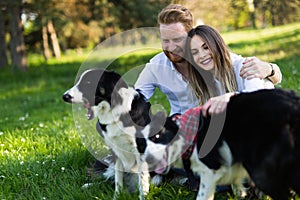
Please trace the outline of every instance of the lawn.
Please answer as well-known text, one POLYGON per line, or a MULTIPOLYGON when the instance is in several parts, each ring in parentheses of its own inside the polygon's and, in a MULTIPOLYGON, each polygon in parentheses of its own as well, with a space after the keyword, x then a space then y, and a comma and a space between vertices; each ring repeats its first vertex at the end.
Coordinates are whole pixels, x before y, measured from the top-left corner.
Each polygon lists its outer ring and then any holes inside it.
MULTIPOLYGON (((86 136, 97 134, 94 128, 96 121, 86 122, 89 126, 89 133, 83 133, 78 128, 74 112, 77 108, 63 102, 62 95, 74 82, 78 72, 88 67, 86 60, 90 58, 90 54, 85 53, 79 56, 71 51, 59 60, 53 59, 46 63, 38 55, 29 55, 30 69, 26 72, 12 71, 8 68, 0 70, 0 99, 1 103, 0 112, 0 199, 38 199, 112 199, 114 189, 113 184, 104 181, 101 177, 93 178, 87 175, 87 171, 96 157, 105 154, 106 150, 102 145, 99 152, 91 152, 86 136), (80 188, 85 182, 94 182, 98 184, 86 189, 80 188)), ((300 94, 300 22, 295 24, 259 30, 232 32, 222 34, 232 51, 247 56, 254 55, 267 61, 276 63, 282 68, 283 80, 277 87, 296 90, 300 94)), ((114 60, 103 55, 97 64, 104 65, 122 74, 130 84, 134 83, 136 76, 143 66, 159 50, 140 47, 138 51, 131 51, 114 60)), ((184 187, 167 183, 159 187, 152 186, 147 199, 194 199, 196 195, 184 187)), ((150 102, 159 109, 169 110, 169 106, 163 95, 158 91, 150 102)), ((121 193, 120 199, 138 199, 138 194, 121 193)), ((216 199, 234 199, 236 198, 226 194, 217 194, 216 199)), ((106 49, 106 55, 114 55, 115 49, 106 49)))

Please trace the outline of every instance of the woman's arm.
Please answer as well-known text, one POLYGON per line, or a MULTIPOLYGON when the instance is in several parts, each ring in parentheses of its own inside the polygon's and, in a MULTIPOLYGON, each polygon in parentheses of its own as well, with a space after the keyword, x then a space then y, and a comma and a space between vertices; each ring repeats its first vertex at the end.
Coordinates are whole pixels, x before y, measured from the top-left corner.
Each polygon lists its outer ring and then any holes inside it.
MULTIPOLYGON (((238 92, 250 92, 258 90, 267 88, 270 89, 275 87, 272 83, 268 84, 265 83, 266 80, 262 79, 256 76, 263 74, 261 73, 265 72, 263 70, 259 72, 254 76, 246 78, 246 79, 240 76, 239 75, 240 71, 242 71, 244 63, 248 63, 249 64, 246 59, 239 57, 240 58, 235 58, 234 66, 234 69, 236 77, 236 81, 238 88, 238 92)), ((225 111, 227 107, 227 105, 231 97, 232 96, 236 94, 237 92, 232 92, 222 95, 210 98, 203 106, 203 115, 206 116, 207 114, 211 115, 218 114, 225 111)), ((263 62, 257 59, 252 59, 261 67, 253 67, 258 69, 259 70, 264 68, 264 64, 270 65, 269 63, 263 62)))

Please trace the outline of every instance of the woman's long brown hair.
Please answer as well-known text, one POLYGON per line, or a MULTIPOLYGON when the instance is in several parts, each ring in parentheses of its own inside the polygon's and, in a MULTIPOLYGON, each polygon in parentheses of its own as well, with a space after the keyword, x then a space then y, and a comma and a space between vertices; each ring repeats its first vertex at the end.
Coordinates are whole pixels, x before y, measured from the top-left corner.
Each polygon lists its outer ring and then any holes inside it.
POLYGON ((190 31, 188 35, 188 39, 186 45, 187 58, 190 64, 188 68, 190 85, 195 92, 200 104, 204 103, 211 97, 219 95, 215 83, 214 85, 215 79, 219 80, 225 92, 230 92, 237 91, 237 86, 236 79, 234 71, 230 57, 230 52, 228 47, 221 36, 218 31, 211 27, 206 25, 200 25, 190 31), (212 53, 212 57, 215 64, 215 66, 213 74, 198 67, 194 60, 190 50, 191 42, 191 38, 196 35, 201 37, 207 45, 209 49, 212 53))

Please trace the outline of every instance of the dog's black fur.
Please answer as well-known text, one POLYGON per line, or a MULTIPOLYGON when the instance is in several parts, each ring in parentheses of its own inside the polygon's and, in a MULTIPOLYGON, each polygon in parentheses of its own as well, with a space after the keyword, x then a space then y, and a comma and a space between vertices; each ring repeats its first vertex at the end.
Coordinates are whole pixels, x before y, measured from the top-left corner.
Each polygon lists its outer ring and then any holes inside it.
POLYGON ((232 97, 228 105, 225 124, 222 134, 224 139, 228 144, 233 154, 234 162, 241 162, 247 171, 257 187, 275 199, 288 199, 289 189, 293 189, 300 195, 300 99, 295 92, 277 89, 273 90, 264 90, 246 94, 242 94, 232 97))
MULTIPOLYGON (((101 69, 93 69, 86 72, 85 76, 80 77, 81 79, 77 80, 77 86, 79 91, 83 94, 82 98, 84 103, 88 105, 89 112, 94 112, 89 109, 93 106, 97 106, 101 101, 105 100, 111 103, 112 107, 117 105, 121 103, 122 99, 116 92, 122 87, 129 88, 125 81, 121 77, 121 75, 113 71, 109 71, 101 69)), ((131 109, 129 113, 129 119, 128 116, 122 116, 123 121, 126 122, 127 120, 127 125, 131 124, 130 121, 137 125, 143 127, 150 123, 150 102, 147 102, 142 94, 138 93, 134 98, 131 105, 131 109)), ((75 97, 70 94, 68 90, 63 96, 63 100, 69 103, 73 103, 75 97)), ((145 144, 144 140, 137 137, 137 141, 139 144, 141 154, 144 150, 145 144)), ((98 121, 99 126, 102 128, 97 131, 102 134, 101 130, 106 131, 106 125, 102 124, 98 121)), ((88 113, 87 116, 90 120, 94 118, 94 113, 88 113)))
MULTIPOLYGON (((140 130, 144 128, 151 121, 150 114, 150 103, 145 101, 145 97, 126 84, 126 83, 118 73, 101 69, 93 69, 83 72, 74 86, 63 94, 63 100, 69 103, 82 103, 88 112, 87 116, 89 120, 93 119, 95 117, 99 118, 97 123, 101 126, 100 132, 106 142, 108 141, 108 146, 112 149, 112 153, 116 156, 116 162, 124 164, 118 164, 119 167, 124 168, 125 172, 132 172, 127 167, 135 162, 138 168, 145 165, 143 163, 139 164, 141 159, 135 154, 144 152, 146 145, 146 140, 141 135, 140 130)), ((124 176, 118 172, 115 179, 116 181, 116 192, 118 192, 117 184, 123 186, 122 179, 116 177, 124 176)), ((139 186, 140 188, 143 183, 145 188, 142 188, 146 193, 149 188, 149 183, 144 183, 149 178, 145 177, 139 186)), ((116 166, 115 175, 117 170, 118 170, 116 166)))
MULTIPOLYGON (((281 200, 288 199, 290 190, 293 190, 300 195, 300 98, 295 92, 278 89, 262 90, 250 93, 244 93, 233 96, 227 106, 225 122, 220 137, 216 139, 216 143, 210 152, 203 157, 199 156, 199 152, 203 146, 203 142, 207 135, 211 119, 202 117, 201 128, 198 130, 197 147, 193 150, 198 152, 198 166, 192 165, 191 169, 196 173, 202 177, 206 172, 210 171, 214 174, 219 173, 220 169, 225 166, 229 167, 234 165, 240 163, 247 172, 255 186, 274 199, 281 200), (224 152, 224 142, 228 144, 231 159, 227 159, 224 152), (207 167, 201 168, 199 173, 199 161, 207 167)), ((180 136, 175 134, 180 132, 178 126, 174 128, 176 124, 171 118, 167 118, 164 128, 160 131, 161 138, 168 134, 168 138, 174 138, 165 149, 165 156, 176 156, 169 150, 180 140, 180 136)), ((204 199, 207 183, 204 181, 216 181, 212 179, 201 180, 201 183, 197 199, 204 199)), ((146 155, 147 160, 155 163, 155 155, 146 155)), ((231 168, 232 175, 238 172, 231 168)), ((191 163, 195 162, 195 158, 191 157, 191 163)), ((221 184, 217 180, 215 184, 221 184)), ((230 181, 224 184, 233 183, 230 181)), ((160 141, 155 141, 157 145, 160 141)), ((227 174, 222 172, 223 176, 227 174)))
MULTIPOLYGON (((101 69, 93 69, 85 72, 85 76, 80 77, 76 85, 83 96, 84 103, 88 103, 90 107, 93 106, 97 106, 101 101, 105 100, 112 103, 111 104, 113 107, 121 103, 122 99, 116 92, 121 88, 129 88, 125 81, 121 77, 121 75, 113 71, 109 71, 101 69)), ((140 126, 145 126, 150 122, 150 118, 149 114, 150 110, 150 103, 146 102, 142 94, 138 93, 133 100, 132 104, 132 108, 130 112, 130 119, 136 124, 140 126)), ((69 103, 73 103, 75 97, 67 91, 63 96, 63 100, 69 103)), ((105 126, 101 126, 101 128, 105 129, 105 126)), ((89 116, 92 118, 95 116, 89 116)))

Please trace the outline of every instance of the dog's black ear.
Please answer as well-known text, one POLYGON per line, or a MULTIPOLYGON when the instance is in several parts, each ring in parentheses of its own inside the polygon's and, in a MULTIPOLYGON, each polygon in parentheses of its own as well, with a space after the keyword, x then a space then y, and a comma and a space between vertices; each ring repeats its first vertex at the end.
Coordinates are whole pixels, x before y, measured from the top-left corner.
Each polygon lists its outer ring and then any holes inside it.
POLYGON ((118 90, 121 88, 128 88, 128 85, 122 77, 121 75, 116 72, 112 71, 109 73, 111 73, 110 76, 111 74, 111 79, 116 81, 115 84, 115 88, 113 88, 118 90))
POLYGON ((156 113, 151 117, 152 121, 159 120, 165 119, 164 120, 165 122, 166 117, 166 113, 163 111, 159 111, 156 113))
POLYGON ((152 116, 151 117, 151 125, 156 126, 161 126, 161 127, 163 126, 165 122, 167 117, 165 112, 161 111, 159 111, 152 116))
POLYGON ((160 112, 158 113, 157 113, 155 118, 152 123, 150 130, 150 133, 149 138, 152 142, 156 143, 165 144, 170 144, 170 143, 174 138, 176 136, 179 129, 175 121, 172 120, 172 117, 166 117, 166 115, 164 112, 160 112))
POLYGON ((150 131, 149 137, 154 135, 159 132, 163 128, 167 117, 166 118, 166 113, 162 111, 158 111, 155 115, 151 116, 150 131))
POLYGON ((174 136, 176 135, 179 130, 179 126, 178 123, 181 123, 176 120, 178 119, 174 119, 174 116, 168 116, 166 120, 164 126, 171 134, 172 132, 174 136))

